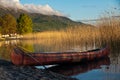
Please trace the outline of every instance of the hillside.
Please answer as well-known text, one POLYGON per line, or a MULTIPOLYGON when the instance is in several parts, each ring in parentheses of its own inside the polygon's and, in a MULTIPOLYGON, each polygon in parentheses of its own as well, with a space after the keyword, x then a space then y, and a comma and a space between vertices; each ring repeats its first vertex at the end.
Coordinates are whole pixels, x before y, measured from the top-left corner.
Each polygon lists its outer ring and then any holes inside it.
POLYGON ((33 13, 29 15, 31 16, 34 23, 34 29, 39 30, 37 31, 50 30, 56 30, 57 28, 57 30, 65 28, 69 26, 76 25, 81 25, 84 23, 78 22, 80 23, 76 22, 75 22, 66 17, 62 17, 53 15, 52 16, 39 14, 38 14, 33 13))
POLYGON ((10 13, 11 14, 17 18, 18 18, 21 13, 25 13, 29 15, 32 19, 34 24, 33 29, 34 31, 38 31, 51 30, 59 30, 65 28, 69 26, 82 25, 87 25, 80 22, 77 22, 73 21, 70 19, 66 17, 53 15, 45 15, 38 13, 29 13, 26 11, 19 9, 16 10, 16 9, 9 8, 7 7, 8 8, 0 6, 0 16, 2 16, 2 15, 10 13))

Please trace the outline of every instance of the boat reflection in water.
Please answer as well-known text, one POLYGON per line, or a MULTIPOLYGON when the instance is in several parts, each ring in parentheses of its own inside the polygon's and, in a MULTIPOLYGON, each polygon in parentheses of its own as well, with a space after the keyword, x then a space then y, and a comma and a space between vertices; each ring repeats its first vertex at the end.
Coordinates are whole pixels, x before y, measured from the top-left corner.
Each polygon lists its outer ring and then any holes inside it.
POLYGON ((47 69, 50 70, 54 72, 62 74, 66 76, 72 76, 82 73, 84 73, 93 69, 100 69, 102 65, 110 65, 110 61, 109 57, 104 57, 106 58, 103 58, 96 60, 85 62, 73 64, 67 64, 56 66, 54 66, 47 69))

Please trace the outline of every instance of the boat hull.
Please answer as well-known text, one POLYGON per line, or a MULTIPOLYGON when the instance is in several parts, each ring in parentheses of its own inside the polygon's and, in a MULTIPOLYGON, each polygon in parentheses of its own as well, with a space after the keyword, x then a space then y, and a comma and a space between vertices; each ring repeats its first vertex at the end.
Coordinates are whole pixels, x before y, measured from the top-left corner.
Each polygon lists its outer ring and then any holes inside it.
POLYGON ((106 47, 101 49, 95 50, 94 50, 83 52, 70 52, 54 53, 35 53, 29 54, 31 53, 25 53, 22 49, 18 48, 15 48, 13 52, 11 54, 11 59, 13 64, 18 65, 24 65, 28 66, 27 65, 31 66, 40 65, 47 65, 56 64, 71 63, 75 62, 88 61, 92 60, 98 58, 96 59, 108 56, 109 52, 109 51, 108 47, 106 47))

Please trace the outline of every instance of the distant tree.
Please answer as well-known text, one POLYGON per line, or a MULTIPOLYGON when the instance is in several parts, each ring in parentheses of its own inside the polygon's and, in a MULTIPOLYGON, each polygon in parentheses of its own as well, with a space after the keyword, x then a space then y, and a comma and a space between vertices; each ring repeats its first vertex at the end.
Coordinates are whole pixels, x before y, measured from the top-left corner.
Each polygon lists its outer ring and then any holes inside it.
POLYGON ((1 34, 2 24, 2 18, 0 16, 0 32, 1 34))
POLYGON ((32 31, 32 25, 33 27, 32 19, 26 14, 21 14, 19 18, 17 19, 17 23, 18 23, 17 27, 19 34, 31 33, 32 31))
POLYGON ((3 15, 1 19, 0 17, 0 22, 1 30, 1 34, 5 34, 3 35, 8 34, 10 34, 8 35, 16 33, 17 27, 16 29, 17 22, 16 24, 16 19, 14 18, 15 17, 10 14, 5 14, 4 17, 3 15))
POLYGON ((2 24, 2 18, 0 16, 0 28, 2 24))

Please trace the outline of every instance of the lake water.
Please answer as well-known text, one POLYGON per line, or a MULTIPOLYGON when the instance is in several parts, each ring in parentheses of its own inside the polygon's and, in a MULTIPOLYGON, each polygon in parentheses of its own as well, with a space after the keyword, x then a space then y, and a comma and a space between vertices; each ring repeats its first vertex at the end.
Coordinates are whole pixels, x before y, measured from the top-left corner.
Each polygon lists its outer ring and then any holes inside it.
MULTIPOLYGON (((50 64, 49 69, 50 70, 51 70, 58 73, 68 76, 70 76, 76 78, 80 80, 120 80, 120 52, 119 48, 120 50, 120 45, 117 46, 112 48, 109 57, 108 57, 94 61, 83 63, 71 64, 67 65, 55 66, 51 66, 50 64)), ((42 43, 38 41, 30 40, 13 40, 9 41, 1 41, 0 44, 0 58, 3 59, 10 61, 11 60, 10 58, 10 54, 12 51, 14 45, 18 45, 23 47, 27 49, 28 51, 45 52, 54 52, 71 51, 82 51, 92 49, 96 48, 94 47, 96 46, 90 47, 88 47, 76 45, 72 46, 73 45, 58 44, 42 43)), ((41 66, 40 68, 42 68, 41 66)))

